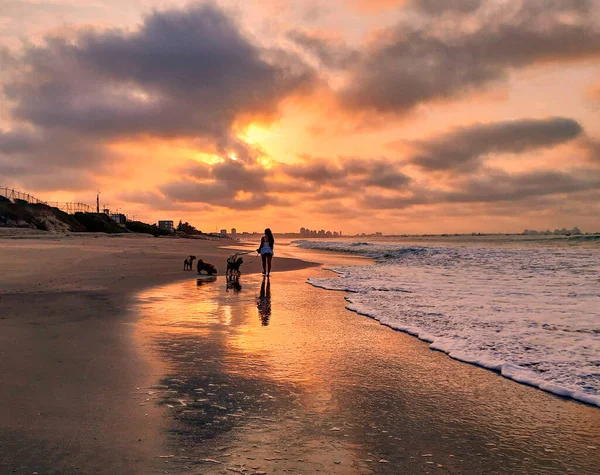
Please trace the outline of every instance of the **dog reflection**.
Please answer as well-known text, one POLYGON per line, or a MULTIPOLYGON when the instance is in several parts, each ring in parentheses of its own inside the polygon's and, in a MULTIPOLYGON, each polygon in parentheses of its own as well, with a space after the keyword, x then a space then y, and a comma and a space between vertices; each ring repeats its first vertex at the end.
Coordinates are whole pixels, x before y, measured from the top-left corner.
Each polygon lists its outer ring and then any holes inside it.
POLYGON ((202 275, 204 276, 197 278, 197 286, 202 286, 208 283, 211 283, 216 281, 218 277, 214 276, 205 275, 207 276, 202 275))
POLYGON ((235 274, 236 275, 226 275, 226 289, 227 293, 231 288, 234 292, 239 292, 242 290, 242 286, 240 282, 239 281, 239 275, 235 274))
POLYGON ((266 278, 263 278, 260 291, 260 295, 257 299, 257 305, 259 317, 261 321, 262 326, 268 326, 271 315, 271 298, 270 283, 270 279, 266 278))

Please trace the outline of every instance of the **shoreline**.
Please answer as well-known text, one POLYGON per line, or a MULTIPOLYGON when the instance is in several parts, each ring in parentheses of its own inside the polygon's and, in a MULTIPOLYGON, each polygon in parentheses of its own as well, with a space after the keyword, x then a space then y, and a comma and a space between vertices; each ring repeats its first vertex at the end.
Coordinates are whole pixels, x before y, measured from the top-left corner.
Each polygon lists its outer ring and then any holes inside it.
MULTIPOLYGON (((482 363, 458 357, 441 348, 434 347, 431 340, 426 338, 421 338, 418 333, 396 327, 391 324, 382 322, 377 318, 369 314, 346 307, 347 310, 358 315, 363 316, 378 322, 381 325, 413 337, 422 342, 428 344, 430 350, 441 353, 459 362, 479 368, 487 370, 499 375, 515 383, 520 384, 542 391, 558 398, 581 404, 585 406, 600 409, 600 396, 592 396, 584 394, 580 396, 574 396, 569 394, 571 391, 565 388, 559 387, 552 389, 545 387, 548 384, 544 382, 539 383, 531 382, 525 379, 521 380, 504 373, 502 369, 495 366, 487 366, 482 363)), ((323 287, 318 287, 324 290, 330 290, 323 287)))
MULTIPOLYGON (((392 330, 400 332, 415 338, 420 341, 428 344, 430 350, 441 353, 459 362, 490 371, 499 375, 515 383, 524 385, 547 393, 559 398, 572 401, 583 405, 600 409, 600 396, 583 394, 575 396, 570 394, 572 391, 562 387, 548 388, 549 384, 542 381, 537 384, 526 379, 519 379, 504 373, 502 368, 485 364, 456 356, 451 354, 451 351, 447 351, 440 347, 434 347, 434 341, 428 338, 421 337, 418 332, 414 332, 382 321, 378 318, 368 313, 353 309, 347 306, 346 310, 355 314, 371 319, 392 330)), ((347 290, 329 289, 325 287, 313 284, 309 282, 312 286, 328 291, 350 293, 352 292, 347 290)), ((351 303, 350 297, 346 296, 343 299, 351 303)))
MULTIPOLYGON (((346 310, 374 320, 391 329, 408 334, 428 344, 431 350, 438 351, 458 361, 489 370, 517 383, 526 385, 548 393, 600 409, 600 394, 593 392, 595 381, 597 386, 597 379, 584 379, 593 377, 593 366, 595 362, 593 356, 580 360, 579 366, 592 368, 589 374, 585 373, 577 381, 578 385, 564 377, 564 373, 556 375, 542 373, 547 369, 541 369, 537 372, 527 367, 531 360, 519 360, 520 353, 496 355, 477 351, 476 347, 462 347, 453 340, 470 336, 463 328, 450 333, 436 332, 439 328, 425 320, 421 321, 416 318, 411 318, 412 313, 400 310, 394 315, 383 297, 381 303, 375 296, 373 301, 368 300, 371 291, 368 284, 362 284, 363 274, 372 275, 384 282, 386 281, 385 273, 390 263, 382 258, 383 267, 379 270, 370 267, 374 264, 366 265, 364 272, 346 271, 335 265, 331 270, 337 274, 338 279, 309 279, 310 284, 321 289, 345 292, 346 310), (518 365, 518 361, 523 361, 523 366, 518 365)), ((346 246, 341 252, 375 256, 387 250, 376 249, 358 250, 346 246)), ((414 291, 408 278, 402 281, 402 292, 408 292, 407 297, 414 291)), ((579 348, 590 348, 593 352, 594 340, 578 340, 579 348)), ((319 244, 318 249, 326 249, 336 253, 336 247, 319 244)), ((497 340, 492 335, 489 340, 491 346, 504 342, 501 338, 497 340)), ((434 304, 436 311, 444 312, 444 306, 439 301, 434 304)), ((534 322, 544 327, 552 325, 543 320, 534 322)), ((589 315, 589 309, 595 309, 588 303, 588 325, 593 325, 589 315)), ((527 312, 522 312, 519 316, 521 320, 527 321, 527 312)), ((386 283, 372 285, 380 285, 384 288, 375 290, 387 290, 386 283)), ((430 287, 419 287, 421 296, 425 288, 430 291, 430 287)), ((410 273, 410 269, 403 269, 404 275, 410 273)), ((401 302, 404 297, 400 296, 395 301, 401 302)), ((583 332, 593 333, 593 330, 580 330, 583 332)), ((501 332, 502 328, 500 324, 497 331, 501 332)), ((392 287, 399 284, 391 284, 387 287, 392 287)), ((532 365, 536 363, 535 354, 532 365)), ((468 315, 461 315, 468 320, 468 315)), ((550 322, 557 323, 556 318, 550 322)), ((580 331, 576 329, 564 331, 580 331)), ((475 311, 475 318, 479 317, 475 311)), ((574 374, 578 374, 573 367, 574 374)), ((481 305, 486 304, 484 299, 481 305)), ((426 284, 431 286, 432 282, 426 284)))

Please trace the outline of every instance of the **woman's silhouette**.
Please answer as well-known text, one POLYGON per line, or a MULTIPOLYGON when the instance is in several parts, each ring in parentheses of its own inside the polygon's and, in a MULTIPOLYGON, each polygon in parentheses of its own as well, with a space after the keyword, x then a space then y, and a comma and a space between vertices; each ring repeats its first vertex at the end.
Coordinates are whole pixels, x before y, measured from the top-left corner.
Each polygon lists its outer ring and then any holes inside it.
POLYGON ((259 247, 257 251, 261 256, 262 259, 263 275, 269 276, 271 269, 271 263, 274 252, 274 238, 271 231, 268 227, 264 232, 264 235, 261 239, 259 247))

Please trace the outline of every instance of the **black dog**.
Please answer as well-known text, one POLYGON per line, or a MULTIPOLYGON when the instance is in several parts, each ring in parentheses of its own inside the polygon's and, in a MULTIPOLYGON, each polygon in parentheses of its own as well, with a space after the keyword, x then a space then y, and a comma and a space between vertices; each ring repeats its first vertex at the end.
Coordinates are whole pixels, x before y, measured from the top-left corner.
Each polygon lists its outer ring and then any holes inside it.
POLYGON ((234 254, 227 259, 227 266, 226 275, 234 275, 234 273, 239 276, 241 274, 240 267, 243 262, 243 258, 238 256, 240 254, 234 254))
POLYGON ((217 270, 213 264, 203 262, 203 260, 202 259, 198 259, 197 266, 197 270, 199 275, 202 271, 204 271, 209 275, 213 275, 217 273, 217 270))
POLYGON ((197 258, 195 257, 197 256, 191 255, 184 260, 184 270, 192 270, 193 261, 197 258))

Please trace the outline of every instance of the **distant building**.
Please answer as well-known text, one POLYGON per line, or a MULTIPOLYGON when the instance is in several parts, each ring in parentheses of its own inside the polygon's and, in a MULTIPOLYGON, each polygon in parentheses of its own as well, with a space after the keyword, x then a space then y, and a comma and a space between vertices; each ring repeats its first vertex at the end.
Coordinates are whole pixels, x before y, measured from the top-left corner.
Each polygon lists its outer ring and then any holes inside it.
POLYGON ((237 232, 236 228, 232 228, 231 231, 231 237, 235 238, 237 236, 237 232))
POLYGON ((114 214, 110 214, 110 216, 111 220, 112 220, 118 224, 125 224, 127 219, 125 215, 121 213, 118 213, 114 214))
POLYGON ((224 237, 228 236, 227 235, 227 230, 225 229, 221 229, 220 231, 220 235, 224 237))
POLYGON ((174 229, 174 222, 171 220, 160 220, 162 221, 158 221, 158 225, 159 229, 167 230, 169 231, 173 231, 174 229))

